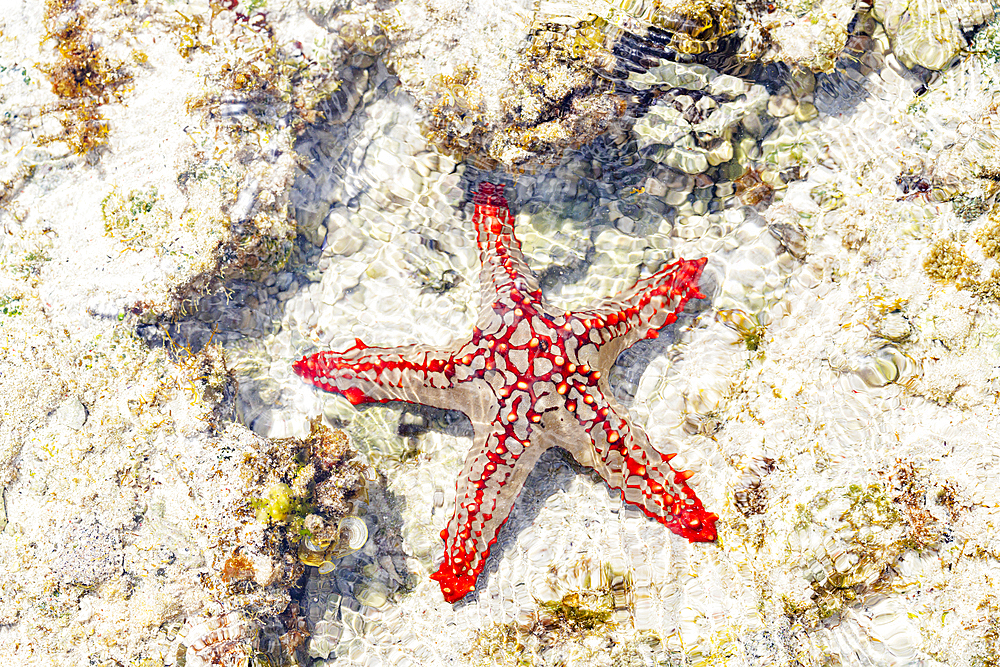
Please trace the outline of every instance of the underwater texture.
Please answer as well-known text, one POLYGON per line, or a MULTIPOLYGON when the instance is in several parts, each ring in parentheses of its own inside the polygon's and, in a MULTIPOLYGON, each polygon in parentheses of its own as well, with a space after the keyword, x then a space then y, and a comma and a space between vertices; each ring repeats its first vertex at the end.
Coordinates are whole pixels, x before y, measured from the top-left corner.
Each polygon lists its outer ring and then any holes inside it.
POLYGON ((1000 105, 1000 8, 988 0, 554 2, 421 0, 44 0, 0 0, 0 664, 177 666, 694 665, 990 665, 1000 663, 1000 105))

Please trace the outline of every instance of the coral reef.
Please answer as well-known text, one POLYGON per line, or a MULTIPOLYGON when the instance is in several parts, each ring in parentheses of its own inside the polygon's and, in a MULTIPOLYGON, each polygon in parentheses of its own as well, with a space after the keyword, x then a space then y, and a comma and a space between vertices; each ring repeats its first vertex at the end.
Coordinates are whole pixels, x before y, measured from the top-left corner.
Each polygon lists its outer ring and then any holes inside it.
POLYGON ((460 159, 467 157, 481 166, 500 165, 506 168, 533 169, 556 163, 567 150, 588 144, 604 132, 621 133, 643 105, 622 82, 635 72, 643 72, 671 55, 683 59, 710 56, 724 48, 737 25, 733 7, 723 2, 680 2, 653 6, 647 16, 629 15, 630 7, 607 4, 593 9, 572 4, 542 3, 534 9, 530 24, 522 19, 504 26, 504 35, 522 29, 527 48, 513 53, 502 38, 482 44, 468 44, 469 36, 460 37, 464 47, 441 57, 431 72, 425 63, 430 54, 414 52, 411 45, 414 31, 444 31, 447 23, 433 26, 395 20, 385 22, 391 45, 387 58, 402 83, 428 113, 427 132, 432 143, 460 159), (458 58, 479 48, 506 49, 497 58, 478 58, 464 63, 458 58))

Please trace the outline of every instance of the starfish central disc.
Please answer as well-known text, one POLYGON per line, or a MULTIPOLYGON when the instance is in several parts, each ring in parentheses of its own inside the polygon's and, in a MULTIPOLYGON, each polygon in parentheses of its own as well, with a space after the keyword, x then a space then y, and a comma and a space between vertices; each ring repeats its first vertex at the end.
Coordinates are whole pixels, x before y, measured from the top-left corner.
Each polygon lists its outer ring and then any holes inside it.
POLYGON ((455 602, 470 593, 531 469, 544 451, 554 446, 567 450, 579 464, 593 468, 629 502, 689 541, 715 541, 717 516, 706 511, 687 481, 692 473, 674 470, 668 463, 676 454, 661 454, 611 395, 606 377, 622 350, 644 338, 655 338, 691 298, 703 298, 696 286, 706 260, 675 261, 612 298, 599 301, 585 311, 556 313, 546 307, 537 280, 525 262, 513 229, 513 219, 500 186, 482 182, 473 199, 475 210, 473 217, 481 259, 481 310, 470 340, 446 349, 420 345, 392 348, 369 347, 359 340, 342 352, 322 352, 305 357, 293 365, 295 372, 321 389, 343 395, 354 404, 402 401, 464 411, 472 421, 475 439, 458 482, 455 512, 442 534, 445 544, 444 561, 431 577, 439 582, 446 601, 455 602))

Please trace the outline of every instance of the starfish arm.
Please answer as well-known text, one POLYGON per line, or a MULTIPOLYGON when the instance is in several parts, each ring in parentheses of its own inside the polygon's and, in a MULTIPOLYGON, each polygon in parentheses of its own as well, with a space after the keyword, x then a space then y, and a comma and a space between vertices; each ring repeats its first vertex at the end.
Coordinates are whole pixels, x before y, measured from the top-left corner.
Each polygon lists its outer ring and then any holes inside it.
POLYGON ((499 325, 495 311, 495 304, 507 304, 512 307, 516 304, 538 302, 541 298, 538 281, 526 263, 522 254, 520 242, 514 234, 514 220, 503 194, 503 186, 483 182, 474 197, 475 209, 472 220, 476 231, 481 263, 480 283, 481 287, 481 308, 479 323, 481 329, 491 334, 499 325))
POLYGON ((597 353, 608 356, 612 364, 621 351, 643 338, 656 338, 660 329, 676 321, 677 315, 691 298, 705 298, 698 289, 698 281, 707 259, 702 258, 695 260, 680 260, 670 263, 651 276, 640 279, 631 287, 610 298, 597 302, 588 309, 569 316, 568 326, 572 328, 574 334, 585 338, 578 355, 581 362, 598 368, 597 353), (588 350, 587 342, 593 346, 588 350))
POLYGON ((715 526, 717 516, 706 511, 701 501, 687 483, 692 472, 675 470, 668 462, 677 454, 663 455, 651 445, 644 431, 628 419, 623 408, 607 396, 607 388, 597 392, 592 388, 570 389, 566 396, 573 402, 575 419, 552 432, 561 436, 560 446, 569 451, 579 463, 594 468, 611 487, 621 491, 624 500, 639 507, 649 516, 664 524, 673 532, 691 541, 714 541, 717 536, 715 526))
POLYGON ((469 345, 447 350, 418 345, 389 348, 370 347, 357 339, 355 344, 342 352, 321 352, 304 357, 292 366, 296 373, 322 390, 342 395, 355 405, 376 402, 401 401, 463 411, 475 422, 482 418, 483 408, 482 389, 467 380, 474 379, 477 370, 475 364, 482 363, 481 359, 463 359, 463 354, 469 345))
POLYGON ((444 560, 431 578, 439 582, 445 599, 449 602, 456 602, 473 590, 502 526, 506 521, 525 481, 544 449, 529 441, 516 437, 512 427, 501 419, 497 419, 491 428, 477 429, 476 441, 466 460, 458 482, 455 512, 441 535, 445 543, 444 560))

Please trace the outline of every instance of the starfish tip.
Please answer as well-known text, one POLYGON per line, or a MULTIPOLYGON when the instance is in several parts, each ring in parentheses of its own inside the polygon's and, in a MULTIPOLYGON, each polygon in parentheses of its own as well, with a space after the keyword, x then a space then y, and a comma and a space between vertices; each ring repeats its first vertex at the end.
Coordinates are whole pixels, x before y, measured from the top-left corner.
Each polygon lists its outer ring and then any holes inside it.
POLYGON ((715 524, 718 519, 717 514, 706 512, 702 509, 698 508, 685 513, 685 516, 679 517, 675 532, 691 542, 712 542, 717 540, 717 532, 715 524))
POLYGON ((292 366, 294 372, 301 377, 311 380, 314 375, 309 366, 309 357, 303 357, 303 358, 293 363, 292 366))
POLYGON ((455 603, 463 598, 475 588, 475 576, 466 576, 456 575, 452 568, 443 563, 437 571, 431 574, 429 578, 439 582, 444 599, 450 603, 455 603))

